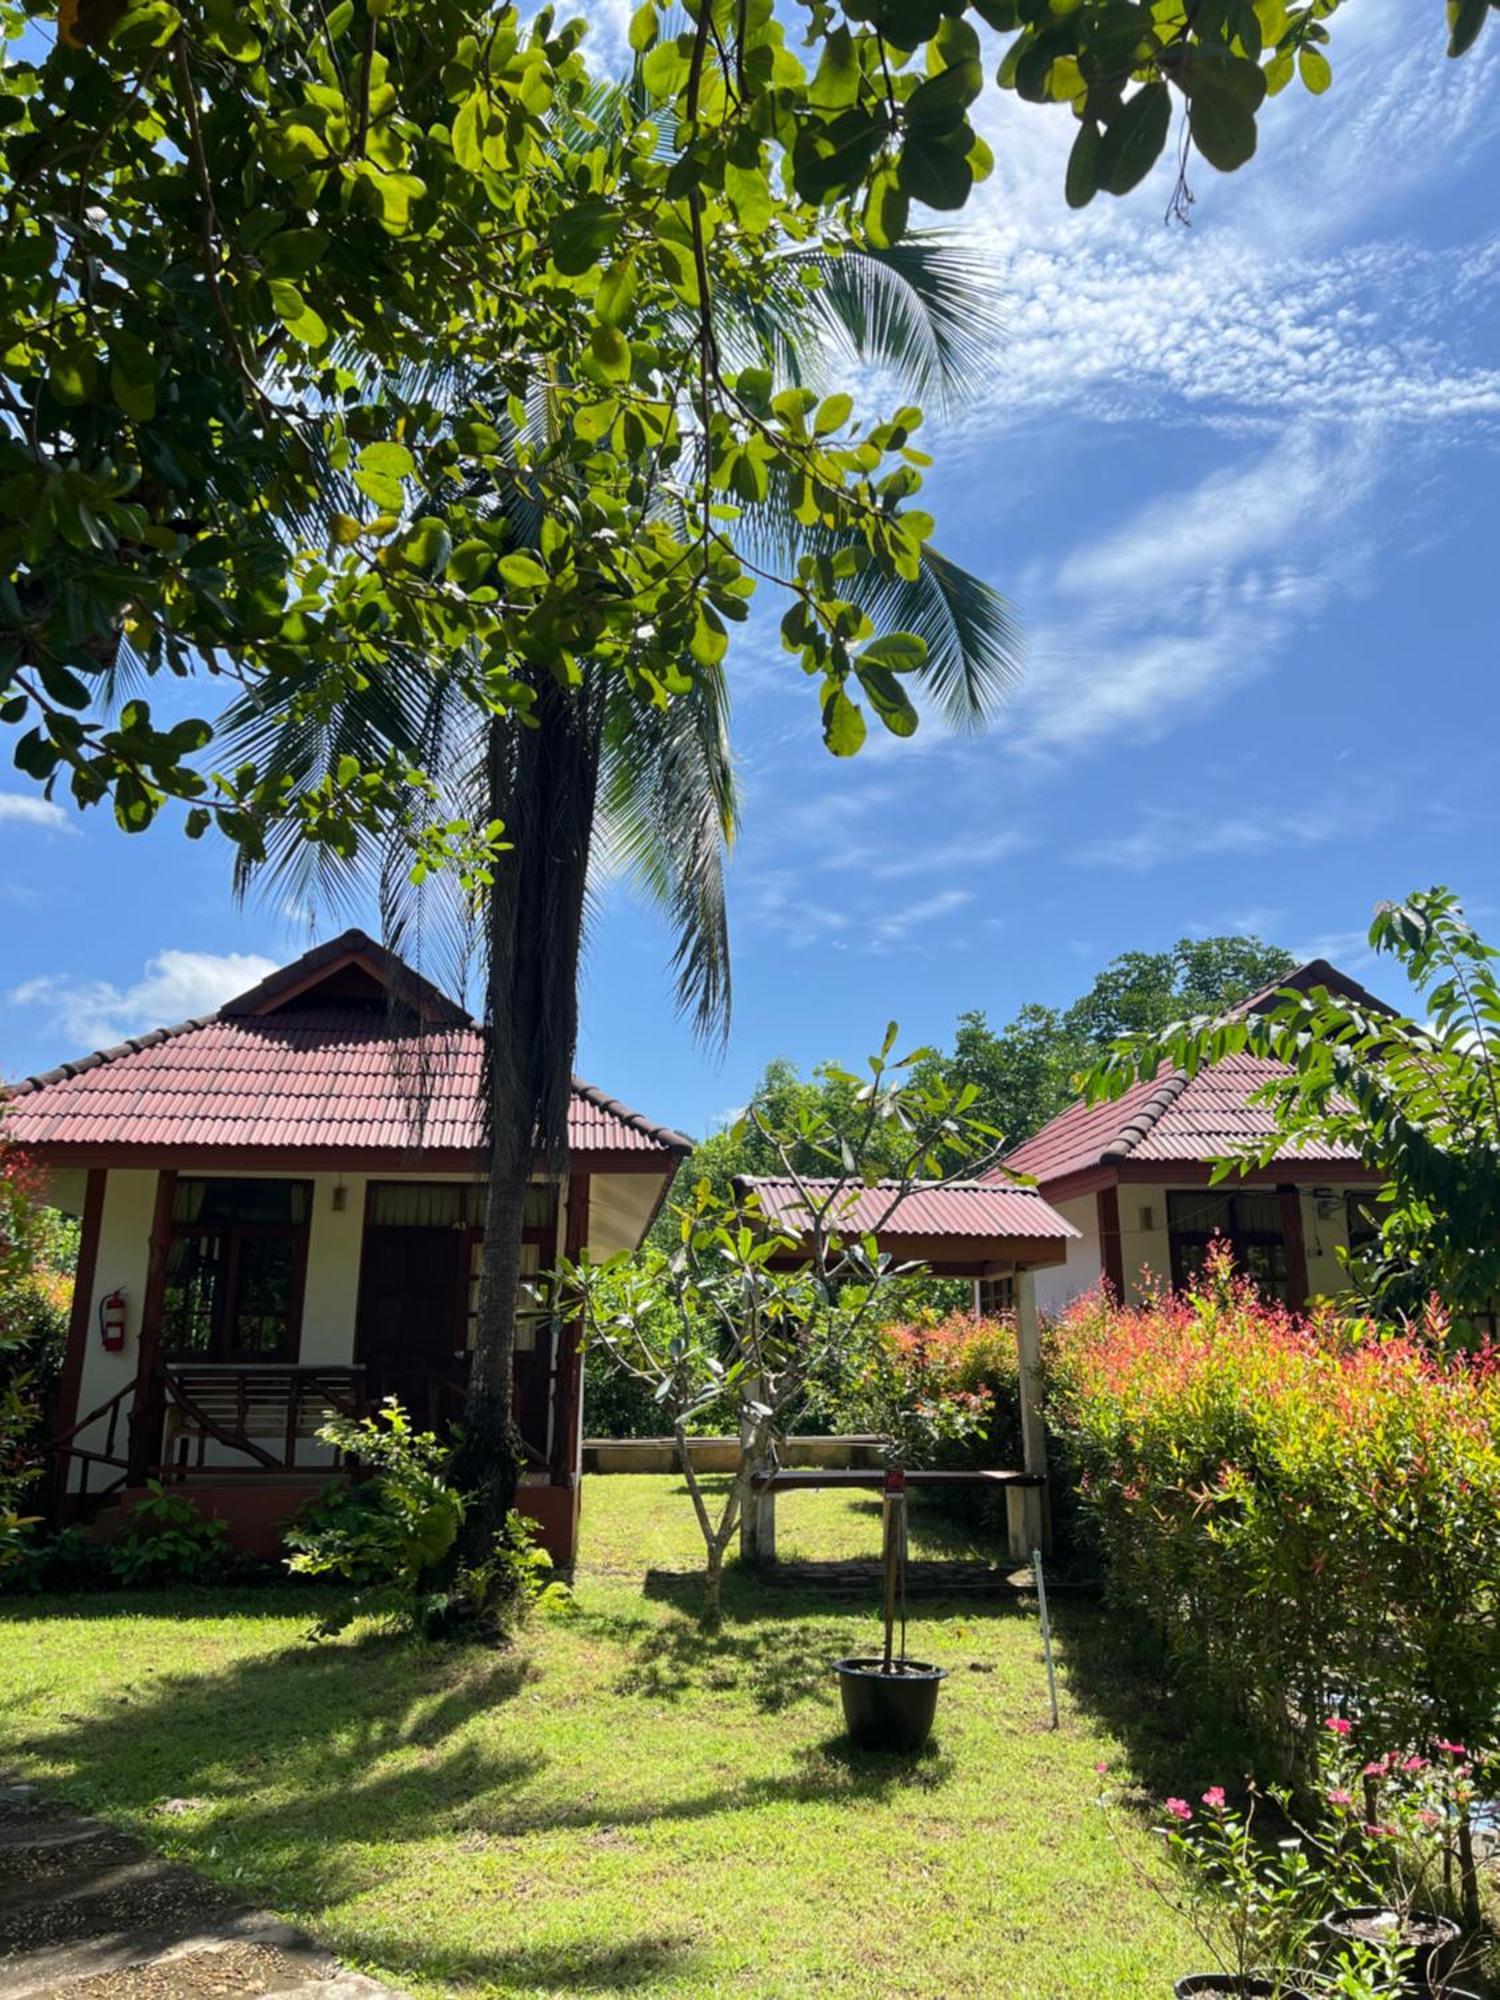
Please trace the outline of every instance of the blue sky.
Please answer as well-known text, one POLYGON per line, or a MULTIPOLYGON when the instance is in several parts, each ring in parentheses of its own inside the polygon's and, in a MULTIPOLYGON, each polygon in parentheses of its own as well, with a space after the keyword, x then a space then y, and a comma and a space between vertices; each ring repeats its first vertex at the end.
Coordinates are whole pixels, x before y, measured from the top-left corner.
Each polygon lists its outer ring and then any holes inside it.
MULTIPOLYGON (((1114 953, 1204 931, 1249 929, 1373 979, 1363 934, 1374 901, 1443 879, 1500 935, 1500 724, 1495 577, 1500 548, 1500 241, 1492 206, 1500 165, 1500 31, 1461 64, 1444 62, 1436 1, 1351 0, 1334 22, 1335 89, 1317 103, 1292 90, 1265 114, 1261 157, 1230 180, 1199 169, 1192 228, 1165 227, 1166 180, 1073 216, 1060 198, 1068 118, 990 97, 985 117, 999 165, 962 225, 1004 286, 1007 327, 986 386, 961 413, 930 421, 924 442, 939 455, 926 492, 944 549, 1007 593, 1026 630, 1026 677, 1002 719, 979 740, 948 737, 936 723, 838 764, 820 748, 813 691, 759 620, 731 658, 746 825, 732 873, 737 995, 734 1036, 722 1061, 698 1049, 674 1017, 661 926, 619 889, 606 891, 586 971, 580 1071, 655 1116, 700 1131, 741 1102, 769 1057, 858 1059, 895 1017, 910 1040, 947 1039, 958 1012, 979 1006, 999 1023, 1028 999, 1068 1001, 1114 953)), ((232 905, 225 852, 161 829, 133 839, 40 802, 6 760, 0 771, 0 1072, 15 1076, 210 1006, 313 941, 306 915, 232 905)))

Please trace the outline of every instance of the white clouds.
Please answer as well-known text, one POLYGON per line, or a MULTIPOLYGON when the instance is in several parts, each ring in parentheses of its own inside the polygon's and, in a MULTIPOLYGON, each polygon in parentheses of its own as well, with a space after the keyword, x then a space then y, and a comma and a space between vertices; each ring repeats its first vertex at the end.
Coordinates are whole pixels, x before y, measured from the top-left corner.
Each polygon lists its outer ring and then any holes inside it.
POLYGON ((1212 470, 1194 486, 1154 497, 1100 539, 1065 552, 1050 574, 1038 576, 1030 668, 1011 725, 1023 747, 1044 753, 1069 753, 1087 746, 1156 739, 1219 702, 1269 666, 1283 645, 1334 597, 1361 589, 1380 535, 1389 528, 1364 518, 1386 468, 1382 431, 1362 423, 1340 437, 1298 421, 1256 457, 1212 470))
POLYGON ((110 1045, 150 1029, 214 1011, 227 1000, 253 986, 277 968, 273 961, 254 954, 222 954, 166 949, 148 961, 138 982, 122 989, 107 981, 75 981, 59 976, 38 977, 13 990, 8 997, 15 1006, 46 1006, 60 1024, 61 1034, 72 1046, 90 1049, 110 1045))
POLYGON ((62 807, 36 794, 0 793, 0 825, 7 824, 38 827, 51 831, 73 834, 76 829, 70 817, 62 807))
POLYGON ((873 920, 869 932, 872 950, 888 950, 904 943, 914 931, 942 921, 975 901, 975 890, 951 888, 912 901, 873 920))
MULTIPOLYGON (((1111 867, 1142 873, 1192 857, 1248 855, 1288 847, 1302 848, 1367 832, 1379 816, 1354 802, 1341 802, 1327 807, 1297 808, 1262 800, 1222 815, 1182 808, 1148 808, 1134 828, 1125 833, 1107 835, 1078 848, 1069 858, 1082 865, 1111 867)), ((1232 927, 1256 931, 1275 915, 1262 910, 1248 913, 1232 927)))

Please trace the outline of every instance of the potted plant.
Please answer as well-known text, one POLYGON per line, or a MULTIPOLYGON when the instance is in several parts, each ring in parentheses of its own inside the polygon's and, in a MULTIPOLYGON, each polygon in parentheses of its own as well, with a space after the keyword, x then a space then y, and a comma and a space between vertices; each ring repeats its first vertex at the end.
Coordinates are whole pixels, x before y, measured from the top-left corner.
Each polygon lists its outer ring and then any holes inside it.
POLYGON ((885 1589, 884 1598, 884 1648, 880 1657, 849 1657, 835 1663, 847 1733, 851 1742, 860 1749, 915 1755, 926 1745, 934 1721, 939 1689, 947 1671, 907 1656, 905 1599, 907 1550, 905 1474, 901 1469, 887 1471, 883 1509, 885 1589), (899 1651, 895 1641, 899 1607, 899 1651))
POLYGON ((1352 1725, 1344 1718, 1330 1717, 1324 1725, 1334 1742, 1325 1764, 1331 1779, 1325 1793, 1333 1824, 1324 1837, 1339 1852, 1345 1875, 1360 1897, 1340 1903, 1324 1920, 1325 1933, 1340 1946, 1356 1945, 1385 1955, 1402 1990, 1414 1995, 1458 1994, 1451 1984, 1461 1933, 1459 1922, 1430 1905, 1445 1899, 1457 1874, 1472 1867, 1469 1839, 1475 1761, 1464 1745, 1440 1739, 1434 1759, 1412 1752, 1389 1752, 1361 1764, 1351 1742, 1352 1725))
MULTIPOLYGON (((1230 1804, 1223 1787, 1215 1785, 1203 1793, 1197 1809, 1180 1797, 1166 1799, 1158 1832, 1172 1865, 1160 1870, 1141 1863, 1134 1842, 1121 1839, 1116 1822, 1116 1797, 1106 1790, 1100 1797, 1118 1846, 1138 1879, 1193 1928, 1214 1968, 1182 1975, 1173 1986, 1177 2000, 1208 2000, 1208 1996, 1237 1996, 1237 2000, 1306 2000, 1314 1979, 1307 1968, 1327 1900, 1325 1874, 1301 1838, 1266 1840, 1255 1825, 1260 1796, 1253 1788, 1243 1810, 1230 1804)), ((1378 1988, 1352 1985, 1340 1989, 1343 2000, 1372 2000, 1378 1988)))

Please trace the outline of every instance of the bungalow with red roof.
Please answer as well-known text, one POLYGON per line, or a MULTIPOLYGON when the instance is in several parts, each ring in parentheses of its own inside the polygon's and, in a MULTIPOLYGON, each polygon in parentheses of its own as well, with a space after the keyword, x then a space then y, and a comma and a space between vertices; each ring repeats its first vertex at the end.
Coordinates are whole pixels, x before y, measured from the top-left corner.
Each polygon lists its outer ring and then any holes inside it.
MULTIPOLYGON (((1238 1263, 1265 1292, 1297 1308, 1337 1289, 1343 1278, 1338 1253, 1373 1234, 1368 1202, 1384 1178, 1349 1149, 1309 1142, 1211 1185, 1213 1163, 1247 1143, 1269 1138, 1273 1129, 1268 1110, 1251 1102, 1255 1090, 1279 1066, 1239 1053, 1193 1076, 1166 1067, 1110 1103, 1076 1102, 1009 1154, 1001 1171, 1032 1176, 1041 1194, 1077 1228, 1062 1264, 1037 1274, 1038 1305, 1053 1313, 1107 1277, 1117 1297, 1136 1303, 1149 1283, 1180 1286, 1194 1277, 1216 1236, 1228 1242, 1238 1263)), ((1325 987, 1384 1014, 1392 1010, 1326 961, 1316 958, 1240 1004, 1245 1013, 1266 1008, 1280 990, 1325 987)), ((1001 1302, 980 1285, 981 1305, 1001 1302)))
MULTIPOLYGON (((49 1173, 51 1201, 82 1219, 78 1279, 58 1406, 57 1509, 75 1517, 163 1477, 227 1520, 240 1546, 271 1554, 286 1518, 339 1468, 315 1434, 331 1409, 363 1410, 394 1394, 425 1424, 441 1425, 461 1408, 469 1362, 483 1216, 482 1030, 462 1008, 359 930, 302 956, 209 1016, 162 1029, 24 1081, 6 1093, 4 1132, 49 1173)), ((602 1256, 639 1246, 691 1141, 575 1080, 566 1183, 536 1177, 526 1223, 525 1268, 539 1275, 565 1254, 602 1256)), ((521 1500, 557 1561, 571 1562, 577 1535, 582 1418, 578 1328, 556 1318, 536 1291, 517 1340, 516 1417, 528 1460, 521 1500)))

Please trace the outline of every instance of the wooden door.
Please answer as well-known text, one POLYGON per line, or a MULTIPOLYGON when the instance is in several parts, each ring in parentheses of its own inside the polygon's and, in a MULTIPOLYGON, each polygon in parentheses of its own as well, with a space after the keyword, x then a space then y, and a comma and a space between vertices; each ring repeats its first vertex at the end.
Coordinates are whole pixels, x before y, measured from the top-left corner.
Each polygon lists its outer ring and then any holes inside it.
POLYGON ((461 1231, 442 1226, 369 1226, 364 1234, 356 1354, 365 1369, 365 1394, 372 1409, 386 1396, 397 1396, 421 1429, 432 1426, 454 1400, 433 1385, 464 1380, 463 1255, 467 1242, 461 1231))

